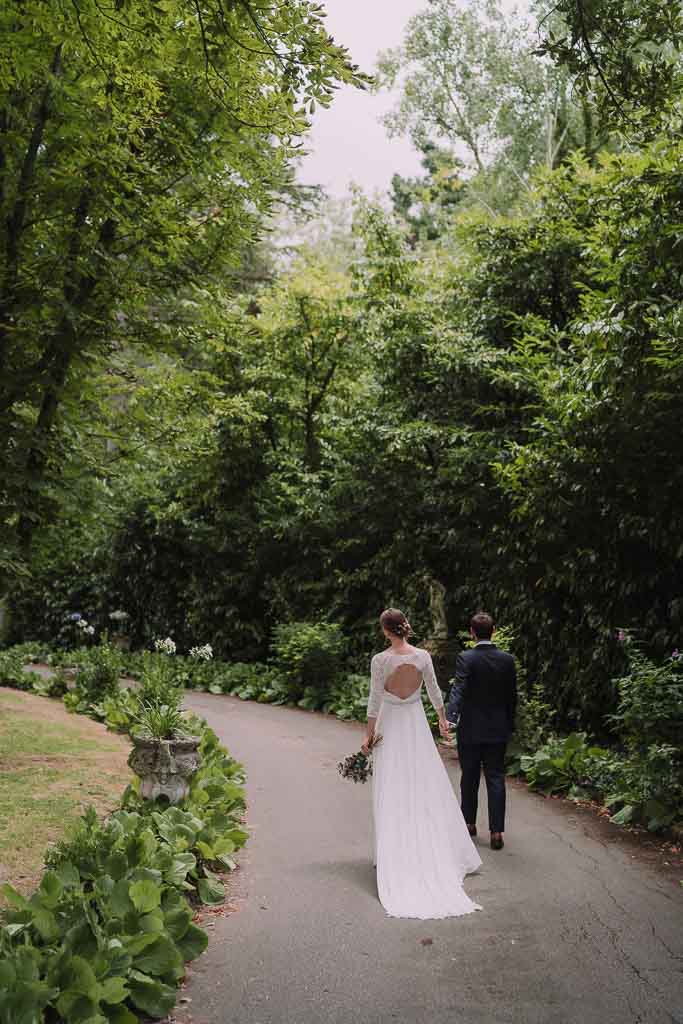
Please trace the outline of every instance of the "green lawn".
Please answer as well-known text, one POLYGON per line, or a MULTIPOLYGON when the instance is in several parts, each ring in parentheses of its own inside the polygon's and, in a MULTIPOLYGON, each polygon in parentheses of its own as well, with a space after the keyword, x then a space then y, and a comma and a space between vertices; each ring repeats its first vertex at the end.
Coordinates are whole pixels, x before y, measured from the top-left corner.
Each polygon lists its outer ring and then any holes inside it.
POLYGON ((103 726, 81 716, 68 715, 60 701, 0 688, 0 882, 9 881, 23 892, 31 892, 40 877, 46 846, 60 838, 90 803, 102 814, 114 809, 132 774, 125 764, 130 745, 124 738, 107 732, 103 726))

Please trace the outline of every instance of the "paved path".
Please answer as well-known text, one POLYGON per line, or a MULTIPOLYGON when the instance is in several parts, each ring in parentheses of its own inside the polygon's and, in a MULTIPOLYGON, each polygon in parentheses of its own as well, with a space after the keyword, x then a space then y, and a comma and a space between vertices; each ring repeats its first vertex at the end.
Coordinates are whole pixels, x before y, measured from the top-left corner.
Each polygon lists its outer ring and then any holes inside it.
MULTIPOLYGON (((467 891, 485 909, 465 918, 428 922, 388 919, 377 899, 371 862, 370 789, 339 779, 336 762, 359 746, 360 726, 319 715, 194 693, 187 702, 204 716, 248 771, 249 823, 252 835, 233 881, 234 913, 216 920, 208 952, 194 965, 186 995, 191 999, 178 1018, 196 1024, 572 1024, 683 1023, 683 890, 634 858, 630 846, 605 841, 583 813, 569 814, 565 804, 543 800, 514 785, 510 790, 507 846, 497 854, 479 839, 484 868, 467 882, 467 891)), ((486 823, 484 799, 479 826, 486 823)))

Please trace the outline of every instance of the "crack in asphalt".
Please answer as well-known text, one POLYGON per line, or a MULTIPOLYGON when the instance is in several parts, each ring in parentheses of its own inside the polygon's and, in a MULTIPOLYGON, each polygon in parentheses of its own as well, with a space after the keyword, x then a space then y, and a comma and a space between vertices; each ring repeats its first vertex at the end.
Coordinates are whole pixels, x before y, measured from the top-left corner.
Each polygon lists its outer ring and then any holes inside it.
POLYGON ((569 840, 561 836, 558 832, 547 826, 548 830, 555 835, 579 856, 583 857, 592 862, 595 866, 595 871, 590 871, 586 869, 578 868, 587 872, 599 883, 618 909, 625 915, 629 916, 629 911, 621 905, 614 895, 609 886, 602 876, 602 866, 599 860, 587 852, 579 849, 569 840))
POLYGON ((672 959, 679 961, 683 961, 683 955, 681 955, 674 953, 663 938, 657 933, 655 925, 653 923, 651 926, 652 933, 655 939, 661 944, 672 959))

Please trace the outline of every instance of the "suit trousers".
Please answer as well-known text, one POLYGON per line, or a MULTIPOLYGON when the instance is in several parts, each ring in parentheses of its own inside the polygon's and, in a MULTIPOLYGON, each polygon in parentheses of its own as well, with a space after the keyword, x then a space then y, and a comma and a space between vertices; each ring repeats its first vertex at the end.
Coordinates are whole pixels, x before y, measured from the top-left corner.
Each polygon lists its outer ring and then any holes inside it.
POLYGON ((506 742, 490 743, 466 743, 458 740, 458 753, 461 770, 461 808, 466 824, 476 825, 481 768, 483 766, 488 798, 489 828, 491 832, 504 832, 506 799, 505 780, 505 762, 506 742))

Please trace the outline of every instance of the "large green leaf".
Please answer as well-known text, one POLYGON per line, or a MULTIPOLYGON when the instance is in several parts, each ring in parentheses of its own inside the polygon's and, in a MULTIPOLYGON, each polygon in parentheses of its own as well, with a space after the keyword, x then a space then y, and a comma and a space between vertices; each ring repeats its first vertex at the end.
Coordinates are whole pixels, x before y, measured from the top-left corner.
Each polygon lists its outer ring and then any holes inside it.
POLYGON ((48 943, 59 937, 60 931, 55 915, 51 910, 38 906, 33 909, 33 924, 36 929, 43 940, 48 943))
POLYGON ((105 1004, 103 1010, 109 1024, 139 1024, 139 1019, 136 1015, 132 1013, 128 1007, 121 1004, 112 1006, 105 1004))
POLYGON ((133 903, 129 893, 131 883, 125 878, 121 878, 115 885, 110 898, 110 903, 113 913, 118 917, 123 917, 130 911, 134 909, 133 903))
POLYGON ((53 871, 47 871, 42 878, 38 892, 42 906, 53 910, 59 902, 63 891, 63 885, 57 874, 53 871))
POLYGON ((128 989, 125 978, 121 977, 110 977, 105 980, 100 982, 100 987, 99 996, 100 1000, 109 1004, 114 1004, 123 1002, 128 997, 128 989))
POLYGON ((197 888, 200 898, 204 904, 213 905, 221 904, 225 898, 225 891, 223 883, 213 875, 206 875, 208 876, 197 880, 197 888))
POLYGON ((147 913, 160 906, 161 898, 161 888, 153 882, 148 880, 133 882, 129 889, 129 896, 135 907, 140 913, 147 913))
POLYGON ((191 924, 180 939, 176 940, 177 946, 184 961, 192 961, 207 949, 208 942, 208 937, 207 933, 197 926, 193 924, 191 924))
POLYGON ((176 990, 158 980, 136 970, 132 970, 130 976, 129 983, 131 1000, 136 1007, 153 1017, 159 1018, 168 1014, 175 1005, 176 997, 176 990))
POLYGON ((8 883, 4 883, 0 888, 0 890, 8 903, 18 909, 23 910, 28 907, 28 900, 8 883))
POLYGON ((63 991, 75 994, 81 994, 96 1000, 99 988, 93 969, 83 957, 76 955, 66 955, 62 959, 57 972, 56 979, 63 991))
POLYGON ((187 875, 196 867, 196 859, 193 853, 187 852, 185 853, 177 853, 173 855, 172 864, 166 876, 169 883, 177 885, 181 884, 187 877, 187 875))
POLYGON ((188 905, 186 904, 169 911, 165 916, 164 923, 165 927, 169 935, 177 942, 186 933, 192 921, 192 913, 188 905))
POLYGON ((116 881, 122 878, 126 873, 128 869, 128 861, 125 855, 119 851, 115 851, 106 860, 104 866, 105 871, 116 881))
POLYGON ((154 932, 141 933, 143 934, 129 935, 125 936, 123 940, 124 948, 126 952, 133 957, 136 957, 155 942, 158 933, 154 932))
POLYGON ((43 958, 40 951, 30 946, 22 946, 14 951, 13 965, 16 972, 17 979, 26 982, 37 982, 40 976, 43 958))
POLYGON ((86 1024, 94 1019, 100 1021, 107 1020, 99 1015, 99 1001, 78 991, 69 990, 61 993, 55 1004, 61 1018, 69 1024, 86 1024))
POLYGON ((157 976, 165 975, 182 966, 182 959, 175 944, 171 938, 165 935, 158 935, 153 943, 149 944, 140 954, 135 957, 134 963, 135 969, 147 974, 157 976))

